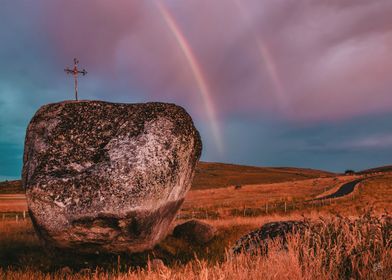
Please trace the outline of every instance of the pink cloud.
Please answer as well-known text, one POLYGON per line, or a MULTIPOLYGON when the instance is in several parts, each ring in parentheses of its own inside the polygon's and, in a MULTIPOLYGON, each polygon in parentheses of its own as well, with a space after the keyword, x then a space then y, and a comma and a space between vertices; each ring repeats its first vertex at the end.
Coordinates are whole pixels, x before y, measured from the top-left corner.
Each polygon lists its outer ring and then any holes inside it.
MULTIPOLYGON (((234 0, 190 0, 186 1, 164 1, 172 12, 195 53, 211 89, 213 100, 221 116, 237 114, 258 116, 262 113, 269 113, 279 117, 299 121, 337 120, 375 112, 392 112, 392 101, 390 77, 392 70, 391 52, 392 48, 392 3, 388 1, 242 1, 246 16, 239 12, 234 0), (269 48, 270 57, 281 83, 287 106, 280 108, 276 94, 276 87, 271 80, 270 70, 257 48, 257 40, 262 40, 269 48)), ((112 2, 104 0, 84 1, 49 2, 45 8, 51 25, 45 27, 60 57, 66 59, 77 56, 104 79, 109 71, 109 78, 125 77, 130 86, 140 88, 153 99, 175 99, 195 107, 202 115, 203 107, 194 78, 180 49, 158 11, 153 1, 130 1, 123 0, 112 2)))

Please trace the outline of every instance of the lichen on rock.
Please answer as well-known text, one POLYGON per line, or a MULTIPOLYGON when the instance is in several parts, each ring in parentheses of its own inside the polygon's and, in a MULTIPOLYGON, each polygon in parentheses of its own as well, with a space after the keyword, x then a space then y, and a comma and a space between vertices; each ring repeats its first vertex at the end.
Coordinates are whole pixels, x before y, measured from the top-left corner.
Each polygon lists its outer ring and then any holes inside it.
POLYGON ((200 137, 190 117, 183 108, 173 104, 157 103, 135 104, 120 104, 95 101, 69 101, 42 106, 28 125, 25 143, 23 174, 23 182, 26 192, 30 214, 38 234, 47 244, 55 247, 90 252, 100 251, 117 252, 136 252, 148 249, 164 238, 190 186, 196 164, 200 156, 202 147, 200 137))

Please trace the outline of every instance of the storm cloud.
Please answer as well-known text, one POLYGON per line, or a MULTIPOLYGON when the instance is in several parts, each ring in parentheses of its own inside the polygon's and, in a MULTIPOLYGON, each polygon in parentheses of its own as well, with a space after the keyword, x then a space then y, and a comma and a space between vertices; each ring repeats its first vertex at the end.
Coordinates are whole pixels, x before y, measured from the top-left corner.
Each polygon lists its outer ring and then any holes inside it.
MULTIPOLYGON (((387 164, 391 154, 391 125, 389 119, 392 113, 391 79, 392 65, 392 2, 387 0, 373 1, 360 0, 355 1, 233 0, 176 0, 156 1, 121 0, 115 1, 99 0, 35 1, 22 0, 1 2, 0 55, 3 66, 0 71, 0 108, 3 116, 0 121, 0 148, 15 145, 6 161, 19 162, 25 127, 35 110, 44 103, 72 98, 72 82, 61 70, 71 64, 73 57, 78 57, 89 73, 80 84, 81 98, 126 102, 143 102, 153 100, 178 103, 186 108, 194 117, 205 143, 204 159, 263 165, 293 165, 340 170, 343 166, 359 168, 387 164), (164 19, 158 2, 164 5, 185 39, 201 70, 209 91, 209 98, 217 116, 224 144, 224 152, 220 154, 211 135, 210 122, 195 74, 173 31, 164 19)), ((0 176, 18 176, 19 168, 5 168, 4 159, 0 166, 0 176)))

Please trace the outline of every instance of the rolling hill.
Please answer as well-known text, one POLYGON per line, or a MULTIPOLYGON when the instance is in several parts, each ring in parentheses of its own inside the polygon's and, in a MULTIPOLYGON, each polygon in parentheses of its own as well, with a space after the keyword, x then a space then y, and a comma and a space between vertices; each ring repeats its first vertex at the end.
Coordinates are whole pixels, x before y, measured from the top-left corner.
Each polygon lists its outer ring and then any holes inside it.
POLYGON ((286 167, 258 167, 221 163, 199 162, 193 182, 192 189, 207 189, 227 187, 232 185, 255 184, 261 184, 276 183, 288 181, 294 181, 314 178, 335 176, 335 174, 328 172, 318 170, 286 167))
POLYGON ((390 166, 384 166, 368 169, 358 172, 358 174, 370 174, 379 173, 392 172, 392 165, 388 165, 390 166))

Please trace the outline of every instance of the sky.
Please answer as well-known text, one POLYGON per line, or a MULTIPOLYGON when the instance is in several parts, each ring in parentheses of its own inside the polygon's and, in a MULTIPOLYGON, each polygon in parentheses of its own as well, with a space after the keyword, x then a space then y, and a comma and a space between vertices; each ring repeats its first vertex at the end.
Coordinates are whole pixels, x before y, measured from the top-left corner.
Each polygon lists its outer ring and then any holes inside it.
POLYGON ((79 79, 79 94, 81 99, 134 103, 154 101, 175 103, 184 107, 191 115, 201 135, 204 147, 201 160, 263 166, 286 166, 305 167, 340 172, 349 169, 358 170, 392 163, 392 1, 346 0, 213 0, 82 0, 0 0, 0 7, 0 147, 0 180, 20 178, 23 149, 26 128, 34 113, 44 104, 73 99, 73 79, 64 73, 63 68, 72 66, 74 56, 80 59, 80 68, 86 68, 88 75, 79 79))

